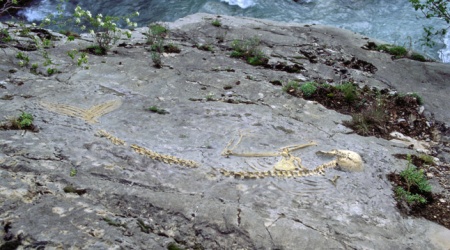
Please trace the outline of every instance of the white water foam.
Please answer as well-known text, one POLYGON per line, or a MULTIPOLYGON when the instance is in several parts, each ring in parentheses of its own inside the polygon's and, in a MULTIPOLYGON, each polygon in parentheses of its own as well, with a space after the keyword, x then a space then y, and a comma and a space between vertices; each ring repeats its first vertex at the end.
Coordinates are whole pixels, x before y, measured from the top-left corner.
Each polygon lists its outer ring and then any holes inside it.
POLYGON ((28 22, 41 21, 46 17, 51 14, 56 15, 58 14, 56 9, 55 7, 56 5, 49 0, 43 0, 37 5, 31 6, 22 10, 19 11, 19 15, 20 15, 24 16, 27 20, 28 22))
POLYGON ((444 38, 444 43, 446 47, 438 51, 439 55, 439 57, 442 61, 442 62, 446 63, 450 63, 450 32, 447 32, 447 33, 444 38))
POLYGON ((255 2, 251 0, 221 0, 221 2, 226 2, 230 5, 238 5, 239 7, 244 9, 255 5, 255 2))

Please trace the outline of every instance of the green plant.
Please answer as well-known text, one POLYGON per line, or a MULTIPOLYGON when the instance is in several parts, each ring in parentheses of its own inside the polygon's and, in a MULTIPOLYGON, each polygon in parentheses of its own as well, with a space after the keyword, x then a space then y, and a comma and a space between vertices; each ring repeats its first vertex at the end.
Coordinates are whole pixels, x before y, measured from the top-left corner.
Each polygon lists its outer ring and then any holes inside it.
POLYGON ((255 66, 260 65, 264 65, 268 63, 268 58, 263 52, 263 51, 259 49, 260 41, 257 37, 253 37, 244 41, 240 40, 235 40, 231 43, 232 53, 229 55, 232 57, 245 59, 248 63, 255 66))
POLYGON ((184 248, 178 246, 176 243, 172 242, 173 243, 169 243, 167 247, 168 250, 184 250, 184 248))
POLYGON ((73 177, 77 175, 77 169, 72 167, 70 170, 70 175, 69 173, 70 177, 73 177))
POLYGON ((412 53, 411 58, 413 60, 424 62, 428 60, 422 55, 417 53, 412 53))
POLYGON ((20 116, 17 118, 15 123, 19 129, 21 129, 30 128, 33 124, 34 119, 32 115, 28 113, 24 112, 22 112, 20 116))
POLYGON ((401 46, 395 46, 391 48, 390 48, 388 52, 393 55, 397 57, 401 57, 406 55, 408 53, 407 49, 401 46))
POLYGON ((109 225, 117 227, 122 227, 126 229, 127 227, 126 223, 123 223, 119 221, 115 220, 112 219, 108 217, 104 217, 103 220, 109 225))
POLYGON ((286 85, 282 87, 282 90, 285 92, 289 93, 296 92, 299 88, 300 86, 298 82, 294 81, 289 81, 286 85))
POLYGON ((168 28, 167 28, 161 24, 157 23, 152 23, 148 25, 148 31, 145 33, 144 34, 147 38, 147 44, 151 44, 150 45, 160 40, 164 39, 167 35, 169 31, 168 28))
POLYGON ((416 99, 416 100, 419 105, 423 105, 423 100, 421 96, 419 94, 415 93, 410 93, 412 94, 407 94, 410 96, 416 99))
POLYGON ((427 202, 426 198, 420 193, 427 193, 431 192, 431 187, 426 178, 422 169, 418 170, 417 167, 412 164, 412 160, 411 155, 408 155, 407 158, 408 161, 407 168, 401 172, 400 171, 400 175, 404 181, 406 185, 406 190, 402 187, 396 187, 395 191, 397 195, 400 199, 404 199, 410 206, 417 202, 423 204, 427 202), (415 191, 412 190, 415 188, 415 191))
POLYGON ((7 29, 0 29, 0 45, 5 44, 11 41, 11 37, 7 29))
POLYGON ((209 101, 213 101, 214 99, 215 94, 214 93, 210 93, 206 95, 206 100, 209 101))
POLYGON ((39 64, 38 63, 34 63, 31 65, 30 72, 31 72, 35 74, 39 73, 37 71, 37 70, 39 66, 39 64))
POLYGON ((28 55, 25 54, 19 51, 16 55, 16 58, 20 60, 18 64, 20 65, 18 66, 24 67, 22 66, 26 66, 28 65, 30 60, 29 59, 28 55))
POLYGON ((375 50, 387 52, 397 58, 399 57, 403 57, 407 55, 408 51, 407 49, 401 46, 395 46, 387 44, 381 44, 383 45, 378 45, 375 50))
POLYGON ((317 89, 317 83, 313 82, 306 82, 300 86, 300 90, 303 94, 304 97, 309 97, 315 93, 317 89))
POLYGON ((425 34, 423 38, 421 39, 423 44, 427 46, 431 47, 435 45, 434 38, 436 36, 444 36, 447 32, 450 27, 450 0, 409 0, 413 6, 416 11, 420 11, 423 13, 424 17, 428 19, 432 18, 437 21, 433 24, 444 21, 447 27, 436 30, 433 26, 423 27, 425 34))
POLYGON ((196 47, 201 50, 213 52, 214 50, 212 45, 208 44, 197 44, 196 47))
POLYGON ((162 39, 155 41, 151 46, 151 51, 157 52, 159 53, 163 53, 164 51, 164 41, 162 39))
POLYGON ((377 105, 371 106, 367 109, 359 113, 352 114, 352 120, 348 121, 345 120, 343 124, 355 130, 356 133, 365 136, 373 135, 375 130, 385 130, 385 125, 388 119, 388 117, 385 112, 385 110, 382 104, 377 105))
POLYGON ((347 83, 346 83, 339 85, 336 86, 336 89, 340 90, 344 95, 344 99, 348 102, 350 103, 354 102, 357 98, 357 88, 353 83, 349 82, 347 83))
POLYGON ((53 62, 49 55, 47 51, 43 51, 42 53, 44 60, 44 61, 43 65, 46 66, 53 64, 53 62))
POLYGON ((164 109, 159 108, 156 106, 152 106, 147 109, 147 110, 155 113, 161 114, 165 115, 163 114, 169 114, 169 112, 164 109))
MULTIPOLYGON (((80 27, 81 30, 85 30, 88 29, 95 42, 102 50, 107 51, 120 39, 122 35, 126 35, 129 39, 131 37, 131 33, 128 31, 122 32, 117 26, 117 22, 121 21, 126 23, 126 26, 135 27, 138 25, 130 21, 130 17, 138 16, 140 14, 136 11, 134 14, 123 17, 109 16, 104 16, 100 14, 93 16, 89 10, 85 10, 78 6, 75 9, 73 16, 73 21, 76 26, 80 27)), ((51 21, 51 18, 46 18, 43 23, 48 25, 51 21)))
POLYGON ((56 73, 57 73, 57 69, 53 68, 47 68, 47 74, 50 76, 56 73))
MULTIPOLYGON (((88 56, 85 52, 81 52, 79 57, 77 59, 77 66, 81 66, 88 63, 88 56)), ((75 49, 74 49, 67 52, 68 56, 74 61, 76 57, 79 53, 79 51, 75 49)), ((95 52, 95 49, 94 50, 95 52)))
POLYGON ((176 45, 172 43, 170 43, 164 46, 164 51, 168 53, 179 53, 181 52, 180 48, 176 45))
POLYGON ((422 160, 425 164, 432 165, 434 164, 434 158, 432 156, 425 154, 419 154, 417 157, 422 160))
POLYGON ((210 23, 214 26, 217 27, 221 27, 222 25, 220 20, 219 19, 215 19, 210 23))
POLYGON ((98 45, 91 45, 86 48, 86 50, 92 54, 97 55, 106 55, 108 50, 107 49, 102 47, 98 45))
POLYGON ((159 68, 163 67, 162 66, 161 54, 157 52, 151 52, 151 58, 155 67, 159 68))
POLYGON ((0 0, 0 16, 4 15, 2 14, 4 13, 8 13, 10 11, 17 10, 21 8, 18 5, 18 1, 16 0, 4 0, 6 1, 0 0))
POLYGON ((45 39, 45 37, 42 41, 42 46, 45 48, 50 48, 52 45, 52 41, 49 39, 45 39))

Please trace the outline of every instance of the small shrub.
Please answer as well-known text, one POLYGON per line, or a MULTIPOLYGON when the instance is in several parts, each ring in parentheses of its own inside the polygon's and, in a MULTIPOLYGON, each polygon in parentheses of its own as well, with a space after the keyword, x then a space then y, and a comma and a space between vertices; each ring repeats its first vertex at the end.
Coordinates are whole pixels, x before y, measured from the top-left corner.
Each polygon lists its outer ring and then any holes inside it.
POLYGON ((220 20, 218 19, 216 19, 212 21, 211 24, 216 27, 221 27, 222 25, 220 20))
POLYGON ((411 56, 411 59, 414 60, 424 62, 428 61, 426 59, 423 55, 417 53, 413 53, 411 56))
POLYGON ((185 249, 181 247, 176 244, 177 243, 171 242, 173 243, 169 243, 169 245, 167 247, 168 250, 183 250, 185 249))
POLYGON ((285 92, 289 93, 296 92, 299 88, 300 86, 298 82, 294 81, 289 81, 286 85, 282 87, 282 90, 285 92))
POLYGON ((161 39, 156 41, 150 46, 150 50, 158 53, 163 53, 164 51, 164 41, 161 39))
POLYGON ((38 63, 33 63, 30 70, 32 71, 30 72, 37 73, 38 65, 39 67, 38 63))
POLYGON ((348 82, 341 85, 336 86, 336 89, 340 90, 344 95, 344 99, 349 103, 350 103, 354 102, 357 98, 357 90, 356 86, 352 83, 348 82))
POLYGON ((164 46, 164 51, 168 53, 180 53, 181 51, 181 50, 177 45, 170 43, 169 44, 164 46))
POLYGON ((411 93, 413 94, 407 94, 410 96, 416 99, 416 100, 419 105, 423 105, 423 100, 421 96, 416 93, 411 93))
POLYGON ((106 55, 108 50, 105 48, 98 45, 91 45, 93 46, 89 46, 85 49, 90 53, 96 55, 106 55))
POLYGON ((313 95, 316 92, 317 88, 317 83, 313 82, 306 82, 300 86, 300 90, 303 94, 304 97, 309 97, 313 95))
POLYGON ((50 76, 56 73, 57 73, 57 69, 53 68, 47 68, 47 74, 50 76))
POLYGON ((247 62, 251 65, 255 66, 259 65, 263 65, 267 63, 267 59, 263 52, 261 51, 256 51, 255 54, 250 57, 247 58, 247 62))
POLYGON ((30 60, 29 61, 29 57, 25 54, 19 51, 16 55, 16 58, 20 60, 18 64, 19 64, 19 66, 23 67, 28 65, 30 60))
POLYGON ((169 112, 164 109, 159 108, 156 106, 152 106, 147 109, 147 110, 155 113, 162 114, 162 115, 169 114, 169 112))
POLYGON ((432 156, 425 154, 422 154, 418 155, 418 158, 422 160, 425 164, 432 165, 434 164, 434 158, 432 156))
POLYGON ((260 43, 260 41, 256 36, 245 41, 239 40, 234 40, 231 44, 232 52, 230 56, 232 57, 245 59, 248 63, 255 66, 259 65, 263 65, 267 64, 268 60, 268 58, 258 47, 260 43))
POLYGON ((394 46, 387 44, 381 44, 383 45, 378 45, 376 48, 376 50, 386 52, 396 57, 401 57, 406 56, 408 52, 407 49, 401 46, 394 46))
POLYGON ((155 67, 159 68, 163 67, 162 66, 161 54, 157 52, 152 52, 151 54, 151 58, 155 67))
POLYGON ((24 112, 22 112, 22 114, 18 117, 17 122, 18 128, 21 129, 26 128, 30 128, 33 124, 34 119, 32 115, 28 113, 24 112))
POLYGON ((206 101, 214 101, 214 98, 215 94, 214 93, 210 93, 206 95, 206 101))
POLYGON ((213 52, 214 50, 212 45, 208 44, 197 44, 196 47, 201 50, 213 52))
POLYGON ((399 46, 395 46, 391 48, 387 51, 392 55, 393 55, 397 57, 401 57, 406 55, 408 52, 406 48, 399 46))
POLYGON ((11 35, 10 37, 9 33, 7 29, 0 29, 0 45, 5 44, 11 41, 11 35))
POLYGON ((167 28, 161 24, 157 23, 152 23, 148 25, 148 32, 143 34, 147 37, 147 44, 151 45, 152 44, 160 40, 164 39, 167 35, 169 31, 168 28, 167 28))
POLYGON ((353 129, 358 134, 365 136, 369 136, 377 133, 374 131, 382 131, 385 129, 385 125, 388 119, 388 117, 385 112, 383 105, 377 105, 375 106, 371 106, 366 110, 365 110, 360 113, 352 114, 352 120, 348 121, 344 121, 343 124, 353 129))
POLYGON ((424 204, 428 201, 419 193, 426 193, 431 192, 431 187, 428 182, 426 178, 422 169, 418 170, 417 167, 412 164, 412 160, 410 155, 407 156, 408 163, 407 168, 400 173, 400 175, 406 184, 406 190, 402 187, 397 187, 395 190, 396 194, 400 199, 404 199, 410 206, 416 203, 420 203, 424 204), (415 191, 412 189, 415 188, 415 191))

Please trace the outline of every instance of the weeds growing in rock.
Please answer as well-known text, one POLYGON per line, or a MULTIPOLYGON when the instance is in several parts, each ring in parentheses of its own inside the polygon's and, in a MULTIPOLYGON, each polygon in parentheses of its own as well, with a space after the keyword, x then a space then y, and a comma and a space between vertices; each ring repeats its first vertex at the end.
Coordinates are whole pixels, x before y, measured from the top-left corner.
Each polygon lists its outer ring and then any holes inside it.
POLYGON ((377 48, 378 51, 383 51, 388 53, 392 55, 397 58, 406 56, 407 52, 408 53, 407 49, 401 46, 394 46, 387 44, 382 44, 384 45, 379 45, 377 48))
POLYGON ((289 81, 286 85, 282 87, 282 90, 287 93, 289 93, 296 92, 299 88, 300 86, 298 82, 294 81, 289 81))
POLYGON ((210 23, 214 26, 217 27, 221 27, 222 25, 221 21, 219 19, 215 19, 210 23))
POLYGON ((212 45, 210 44, 196 44, 195 47, 201 50, 206 51, 213 52, 214 50, 212 45))
POLYGON ((164 52, 169 53, 180 53, 181 51, 181 49, 176 45, 172 43, 170 43, 168 44, 163 46, 164 52))
POLYGON ((266 65, 268 62, 268 58, 259 47, 261 41, 257 37, 253 37, 244 41, 240 40, 234 40, 231 44, 232 52, 230 56, 237 58, 241 58, 245 60, 250 64, 254 66, 261 65, 266 65))
POLYGON ((7 122, 0 123, 0 129, 9 130, 14 130, 18 129, 31 130, 37 132, 38 128, 33 124, 34 118, 32 114, 22 111, 22 112, 18 117, 14 117, 10 118, 7 122))
POLYGON ((159 108, 156 106, 152 106, 147 109, 147 110, 154 113, 165 115, 165 114, 169 114, 169 112, 165 110, 166 109, 159 108))
POLYGON ((140 15, 137 11, 134 14, 123 17, 109 16, 104 16, 100 14, 93 16, 89 10, 85 10, 78 6, 77 6, 73 15, 73 20, 76 26, 80 27, 81 30, 89 30, 89 32, 92 36, 94 40, 96 45, 100 47, 103 51, 107 51, 120 39, 122 35, 126 35, 129 39, 131 37, 131 33, 128 31, 122 32, 117 25, 118 22, 123 21, 130 27, 136 27, 138 23, 132 23, 129 18, 140 15))
POLYGON ((336 86, 336 89, 340 90, 344 94, 344 98, 347 102, 351 103, 355 101, 357 98, 357 86, 350 82, 349 82, 339 85, 336 86))
POLYGON ((163 64, 162 65, 161 53, 155 52, 151 52, 151 57, 153 64, 153 66, 157 68, 161 68, 163 64))
POLYGON ((395 192, 398 198, 402 200, 407 202, 408 205, 413 205, 417 203, 425 204, 427 201, 423 194, 423 193, 427 193, 431 192, 431 187, 428 182, 424 174, 423 170, 418 170, 416 166, 412 164, 411 156, 409 154, 407 157, 408 163, 407 168, 401 172, 400 171, 400 175, 405 183, 406 189, 400 186, 395 188, 395 192))
POLYGON ((17 125, 19 129, 28 128, 32 126, 33 124, 34 119, 32 115, 30 113, 22 112, 20 116, 17 119, 17 125))
POLYGON ((148 31, 145 33, 144 34, 147 38, 147 44, 151 45, 163 39, 167 36, 169 32, 168 28, 159 23, 152 23, 148 25, 148 31))
POLYGON ((382 52, 385 52, 392 55, 394 59, 403 58, 405 57, 414 60, 423 62, 428 61, 423 55, 413 52, 411 50, 412 45, 410 45, 408 50, 402 46, 398 46, 387 44, 376 45, 374 42, 369 42, 366 46, 367 49, 374 50, 382 52))
POLYGON ((312 96, 316 91, 317 89, 317 83, 315 82, 306 82, 300 86, 300 90, 303 94, 303 96, 308 97, 312 96))
POLYGON ((385 125, 388 120, 388 116, 386 115, 384 107, 381 105, 375 105, 363 111, 358 113, 352 114, 352 120, 348 121, 344 121, 343 124, 355 130, 356 133, 361 135, 368 136, 377 134, 385 132, 385 125))
POLYGON ((171 242, 173 243, 169 243, 167 247, 167 250, 183 250, 185 249, 181 247, 176 244, 177 243, 171 242))

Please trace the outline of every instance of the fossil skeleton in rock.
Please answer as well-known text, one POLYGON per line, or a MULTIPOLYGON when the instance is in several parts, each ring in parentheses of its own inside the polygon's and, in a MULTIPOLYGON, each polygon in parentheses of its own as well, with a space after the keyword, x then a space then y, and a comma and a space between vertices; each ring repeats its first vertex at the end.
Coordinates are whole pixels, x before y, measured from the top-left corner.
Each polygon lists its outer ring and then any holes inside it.
POLYGON ((40 105, 53 112, 65 114, 70 116, 77 117, 83 119, 89 123, 98 123, 98 118, 108 113, 113 111, 119 107, 120 107, 122 103, 120 99, 116 99, 118 100, 114 100, 95 105, 87 109, 84 109, 73 106, 62 104, 49 103, 45 102, 41 102, 40 105))
POLYGON ((278 152, 252 153, 251 152, 239 153, 233 151, 241 141, 243 137, 242 133, 233 147, 234 140, 230 141, 222 152, 222 155, 227 157, 231 156, 248 157, 271 157, 282 156, 281 160, 274 165, 273 170, 267 171, 231 171, 224 169, 219 169, 220 173, 226 176, 233 176, 239 178, 253 178, 276 177, 299 177, 315 175, 323 175, 326 168, 332 168, 339 166, 342 170, 351 171, 363 171, 363 162, 361 156, 355 152, 347 150, 318 151, 317 154, 322 154, 335 156, 337 159, 321 165, 311 170, 303 166, 300 158, 292 155, 291 152, 300 149, 311 146, 317 145, 314 141, 306 144, 296 145, 280 148, 278 152))

